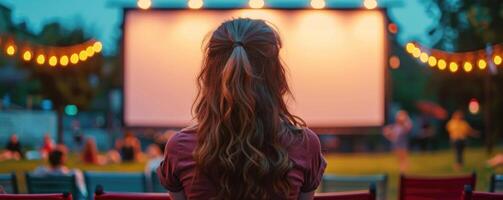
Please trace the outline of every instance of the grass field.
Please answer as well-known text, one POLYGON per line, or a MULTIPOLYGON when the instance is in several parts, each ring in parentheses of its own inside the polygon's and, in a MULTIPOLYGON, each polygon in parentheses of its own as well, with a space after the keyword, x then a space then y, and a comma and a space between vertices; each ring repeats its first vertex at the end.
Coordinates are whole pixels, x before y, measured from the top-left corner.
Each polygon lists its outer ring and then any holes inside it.
MULTIPOLYGON (((486 154, 484 149, 480 148, 468 148, 465 155, 466 164, 463 170, 459 172, 452 171, 453 156, 453 152, 448 150, 432 152, 433 153, 411 153, 410 158, 410 167, 407 174, 422 175, 457 175, 470 173, 474 171, 477 173, 477 190, 487 191, 489 184, 489 178, 492 173, 503 173, 503 168, 499 168, 494 170, 486 167, 485 162, 491 156, 486 154)), ((392 153, 382 153, 362 154, 353 153, 349 154, 332 154, 326 155, 328 165, 325 174, 337 174, 358 175, 382 173, 386 173, 389 175, 388 194, 390 200, 396 199, 399 173, 395 158, 392 153)), ((83 170, 108 171, 143 171, 144 163, 113 164, 104 166, 84 165, 78 161, 75 157, 69 159, 68 165, 73 168, 79 168, 83 170)), ((42 161, 9 161, 5 162, 0 162, 0 173, 16 171, 20 178, 21 192, 25 192, 23 172, 32 170, 37 166, 44 163, 42 161)))

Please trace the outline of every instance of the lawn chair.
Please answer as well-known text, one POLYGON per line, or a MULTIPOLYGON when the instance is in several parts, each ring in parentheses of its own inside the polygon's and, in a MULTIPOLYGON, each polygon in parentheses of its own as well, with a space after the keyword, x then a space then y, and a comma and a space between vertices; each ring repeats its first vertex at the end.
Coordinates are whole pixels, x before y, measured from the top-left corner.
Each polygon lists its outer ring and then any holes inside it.
POLYGON ((491 176, 489 192, 503 192, 503 175, 501 174, 494 174, 491 176))
POLYGON ((454 200, 459 200, 464 190, 464 185, 469 185, 475 188, 476 176, 474 172, 473 174, 465 176, 455 177, 423 177, 407 176, 401 175, 400 179, 399 200, 418 200, 431 199, 454 200))
MULTIPOLYGON (((139 173, 105 172, 86 172, 84 173, 86 185, 88 191, 92 191, 99 185, 103 186, 105 188, 109 191, 116 192, 139 192, 137 193, 147 192, 146 180, 144 173, 139 173)), ((90 192, 89 199, 92 200, 94 195, 90 192)))
POLYGON ((156 171, 152 171, 151 174, 151 179, 150 181, 152 188, 151 192, 158 193, 164 193, 168 192, 168 190, 164 188, 165 187, 161 185, 159 178, 157 175, 156 171))
POLYGON ((104 192, 103 186, 99 185, 96 187, 95 194, 95 200, 169 200, 171 199, 168 194, 169 193, 128 193, 108 192, 104 192))
POLYGON ((376 185, 376 198, 379 200, 387 200, 387 186, 388 178, 386 174, 379 174, 377 175, 365 175, 359 176, 337 175, 324 175, 322 179, 322 192, 339 192, 359 190, 364 190, 372 184, 376 185))
POLYGON ((34 175, 30 173, 26 173, 26 182, 28 193, 33 194, 42 194, 67 193, 71 193, 75 199, 82 199, 85 197, 80 192, 77 187, 75 179, 75 175, 43 175, 45 176, 34 175))
POLYGON ((465 189, 463 193, 463 197, 462 200, 503 200, 503 193, 496 193, 480 192, 472 191, 472 187, 469 185, 465 185, 465 189))
POLYGON ((336 192, 322 193, 318 193, 315 195, 314 200, 376 200, 376 188, 374 184, 372 184, 368 187, 370 189, 366 190, 355 191, 345 192, 336 192))
POLYGON ((72 200, 72 195, 69 193, 63 193, 61 194, 0 194, 0 199, 5 200, 72 200))
POLYGON ((4 174, 0 174, 0 186, 2 191, 9 194, 17 194, 18 192, 17 182, 15 173, 2 173, 4 174))

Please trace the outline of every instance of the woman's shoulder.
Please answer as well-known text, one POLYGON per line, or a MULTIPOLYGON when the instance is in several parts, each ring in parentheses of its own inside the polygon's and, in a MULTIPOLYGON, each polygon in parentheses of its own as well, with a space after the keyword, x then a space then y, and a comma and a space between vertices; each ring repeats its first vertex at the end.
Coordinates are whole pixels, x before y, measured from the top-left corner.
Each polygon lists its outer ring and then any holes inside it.
POLYGON ((182 129, 174 134, 169 140, 166 145, 166 148, 167 152, 171 152, 173 153, 177 152, 181 152, 189 150, 190 151, 194 148, 196 143, 197 143, 197 138, 195 130, 189 129, 182 129))

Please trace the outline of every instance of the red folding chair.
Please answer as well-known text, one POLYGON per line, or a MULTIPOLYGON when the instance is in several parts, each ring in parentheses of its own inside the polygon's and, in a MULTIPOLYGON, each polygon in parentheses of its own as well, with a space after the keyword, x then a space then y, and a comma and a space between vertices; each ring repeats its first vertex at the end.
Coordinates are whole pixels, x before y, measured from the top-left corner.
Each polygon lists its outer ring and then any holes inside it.
POLYGON ((469 185, 465 185, 465 189, 463 193, 463 200, 503 200, 503 193, 496 193, 482 192, 472 191, 472 187, 469 185))
POLYGON ((60 194, 0 194, 0 199, 3 200, 72 200, 72 195, 69 193, 62 193, 60 194))
POLYGON ((371 183, 369 190, 365 191, 365 190, 360 191, 344 192, 337 192, 321 193, 317 193, 314 198, 314 200, 376 200, 376 192, 375 185, 371 183))
POLYGON ((171 199, 168 194, 169 193, 132 193, 120 192, 122 193, 116 192, 104 192, 103 188, 99 184, 96 188, 94 199, 97 200, 169 200, 171 199))
POLYGON ((459 200, 464 190, 464 185, 469 185, 475 188, 476 177, 475 173, 470 174, 472 175, 457 177, 420 177, 406 176, 402 175, 400 178, 399 200, 418 200, 431 199, 454 200, 459 200))

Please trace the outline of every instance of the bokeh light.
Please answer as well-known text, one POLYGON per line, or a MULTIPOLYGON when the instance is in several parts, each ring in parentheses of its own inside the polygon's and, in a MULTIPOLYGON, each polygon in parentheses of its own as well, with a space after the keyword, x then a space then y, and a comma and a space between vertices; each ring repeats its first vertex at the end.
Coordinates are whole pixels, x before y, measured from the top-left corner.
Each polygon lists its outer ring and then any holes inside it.
POLYGON ((249 2, 249 6, 252 8, 261 8, 263 7, 265 3, 264 4, 264 0, 250 0, 249 2))
POLYGON ((398 69, 400 66, 400 59, 396 56, 391 56, 389 59, 389 66, 393 69, 398 69))
POLYGON ((446 69, 447 65, 446 61, 442 59, 439 59, 438 62, 438 67, 441 71, 442 70, 446 69))
POLYGON ((23 60, 26 61, 30 61, 32 58, 32 53, 28 50, 26 50, 23 54, 23 60))
POLYGON ((151 0, 138 0, 137 2, 137 6, 141 9, 148 9, 150 8, 152 4, 151 0))
POLYGON ((378 4, 376 0, 364 0, 363 4, 366 9, 372 9, 376 8, 378 4))
POLYGON ((435 67, 437 63, 437 59, 433 56, 430 56, 428 59, 428 65, 431 67, 435 67))
POLYGON ((37 64, 40 64, 41 65, 45 63, 45 56, 43 54, 39 54, 36 59, 37 64))
POLYGON ((57 64, 58 60, 56 56, 52 56, 50 57, 48 62, 50 66, 55 67, 57 64))
POLYGON ((471 63, 469 62, 465 62, 463 66, 464 70, 467 72, 468 72, 472 71, 473 67, 471 63))
POLYGON ((472 98, 469 103, 468 108, 469 112, 474 115, 479 113, 480 109, 480 104, 476 98, 472 98))
POLYGON ((188 7, 192 9, 198 9, 202 8, 204 3, 203 0, 189 0, 188 3, 188 7))

